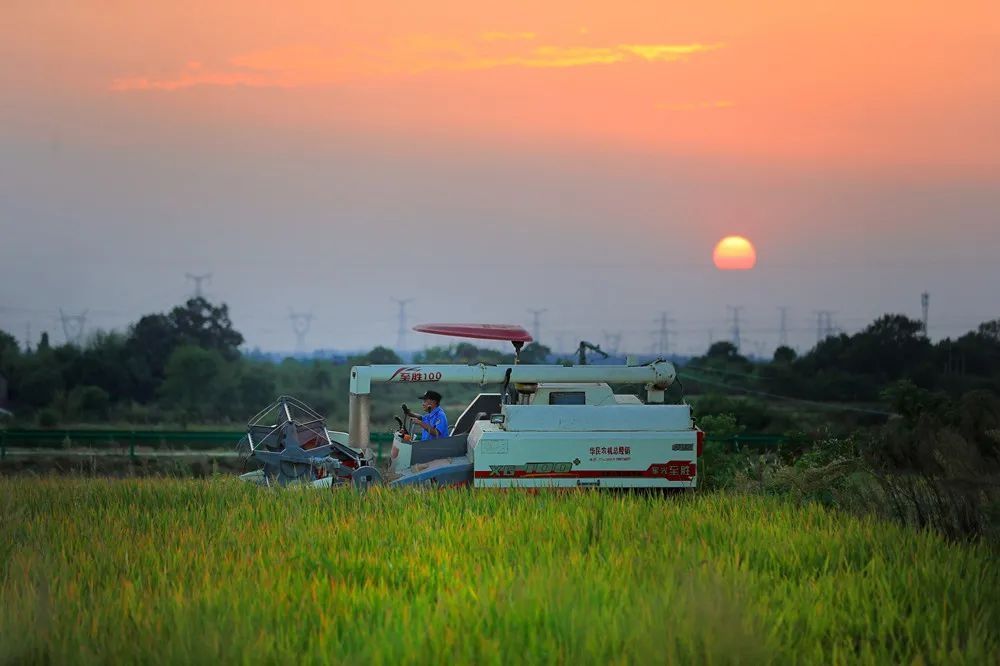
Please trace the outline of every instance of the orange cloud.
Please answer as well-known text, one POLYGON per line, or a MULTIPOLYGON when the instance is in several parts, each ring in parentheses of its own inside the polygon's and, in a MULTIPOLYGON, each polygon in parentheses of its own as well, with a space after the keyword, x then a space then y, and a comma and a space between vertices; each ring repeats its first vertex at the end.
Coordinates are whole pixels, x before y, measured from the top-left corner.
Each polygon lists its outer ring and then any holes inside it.
POLYGON ((722 43, 709 44, 691 43, 693 44, 649 45, 623 45, 616 47, 620 51, 638 56, 649 61, 667 61, 682 60, 692 55, 718 50, 724 46, 722 43))
POLYGON ((488 42, 501 41, 528 41, 533 40, 538 36, 532 32, 488 32, 481 35, 481 39, 488 42))
POLYGON ((348 53, 336 53, 311 45, 296 45, 247 53, 230 57, 223 66, 210 67, 196 61, 189 62, 178 74, 167 77, 138 76, 117 78, 109 85, 112 91, 153 90, 169 91, 198 86, 299 87, 329 85, 348 80, 383 75, 410 75, 433 70, 469 71, 506 67, 539 68, 562 68, 637 62, 674 62, 722 48, 724 44, 623 44, 608 46, 567 46, 547 45, 528 47, 519 43, 535 40, 536 34, 524 33, 483 33, 480 41, 490 43, 493 49, 486 49, 480 44, 423 35, 412 36, 384 48, 348 53))
POLYGON ((723 44, 712 44, 708 45, 696 44, 666 45, 653 44, 645 45, 620 45, 609 47, 573 47, 541 46, 526 55, 516 55, 471 61, 455 67, 461 69, 479 69, 503 66, 515 66, 544 68, 553 67, 557 68, 620 63, 632 60, 641 60, 653 62, 666 62, 684 60, 693 55, 707 52, 722 48, 723 44))

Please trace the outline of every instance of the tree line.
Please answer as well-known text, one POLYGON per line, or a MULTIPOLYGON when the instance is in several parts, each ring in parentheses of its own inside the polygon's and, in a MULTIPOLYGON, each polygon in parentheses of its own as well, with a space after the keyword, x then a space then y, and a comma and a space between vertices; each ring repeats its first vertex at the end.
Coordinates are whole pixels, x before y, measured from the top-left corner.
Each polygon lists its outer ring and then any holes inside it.
MULTIPOLYGON (((352 363, 401 363, 395 351, 382 346, 340 365, 327 361, 286 359, 278 364, 242 353, 243 335, 233 327, 227 306, 195 297, 165 313, 146 314, 122 332, 96 332, 81 346, 53 345, 45 333, 33 348, 23 350, 12 335, 0 331, 0 373, 7 381, 8 405, 18 422, 45 425, 80 422, 161 423, 242 422, 280 393, 293 393, 335 420, 346 418, 347 384, 352 363)), ((956 395, 977 389, 1000 393, 1000 320, 987 322, 960 338, 931 342, 922 333, 920 322, 898 315, 885 315, 858 333, 827 338, 801 357, 788 347, 780 347, 768 363, 753 362, 728 342, 716 342, 705 354, 680 365, 683 388, 688 394, 715 396, 728 393, 769 394, 819 401, 886 402, 885 389, 904 381, 921 390, 956 395)), ((463 342, 453 345, 428 348, 414 356, 415 363, 508 363, 513 355, 463 342)), ((523 363, 552 362, 551 351, 534 342, 521 351, 523 363)))
POLYGON ((896 313, 880 317, 860 332, 828 337, 800 357, 790 347, 778 347, 769 363, 755 363, 740 354, 730 342, 717 342, 702 356, 691 359, 685 367, 704 381, 693 380, 688 388, 701 392, 711 392, 714 384, 730 384, 739 389, 758 389, 765 392, 812 400, 853 402, 880 401, 882 392, 889 386, 905 380, 923 389, 955 395, 978 389, 1000 392, 1000 320, 988 321, 957 339, 947 338, 934 343, 923 334, 921 322, 896 313))

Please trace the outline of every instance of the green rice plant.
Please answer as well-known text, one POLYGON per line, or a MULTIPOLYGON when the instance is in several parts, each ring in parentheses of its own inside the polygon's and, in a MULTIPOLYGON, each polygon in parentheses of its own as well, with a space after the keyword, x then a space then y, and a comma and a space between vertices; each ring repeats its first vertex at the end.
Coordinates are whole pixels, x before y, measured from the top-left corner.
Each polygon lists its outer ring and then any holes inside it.
POLYGON ((376 489, 366 494, 288 489, 271 491, 222 477, 209 480, 17 478, 0 480, 0 663, 328 663, 425 664, 585 663, 826 664, 947 663, 994 664, 1000 661, 1000 565, 987 546, 952 544, 933 534, 771 497, 720 493, 663 497, 606 493, 376 489))

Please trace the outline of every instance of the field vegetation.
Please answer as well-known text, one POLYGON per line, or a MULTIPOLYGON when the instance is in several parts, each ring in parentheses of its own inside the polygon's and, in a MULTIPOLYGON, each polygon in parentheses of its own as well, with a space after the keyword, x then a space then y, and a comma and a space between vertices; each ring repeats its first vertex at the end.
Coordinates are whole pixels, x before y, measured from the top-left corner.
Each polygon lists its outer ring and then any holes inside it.
MULTIPOLYGON (((348 372, 352 363, 400 363, 399 355, 381 346, 356 357, 327 360, 289 358, 278 362, 246 350, 242 334, 233 327, 227 306, 196 297, 164 313, 146 314, 124 331, 94 331, 82 345, 53 345, 46 333, 24 349, 13 336, 0 330, 0 406, 12 410, 15 427, 84 424, 193 427, 241 424, 280 393, 291 393, 315 407, 340 429, 346 425, 348 372)), ((771 359, 747 358, 729 342, 716 342, 703 356, 678 360, 682 382, 671 388, 672 400, 693 399, 704 414, 734 413, 742 426, 754 432, 812 431, 822 427, 837 429, 838 434, 883 423, 891 412, 882 393, 900 382, 955 398, 971 391, 1000 392, 1000 320, 987 321, 963 336, 933 343, 922 334, 920 323, 901 315, 884 315, 857 334, 830 336, 801 356, 787 347, 779 348, 771 359)), ((422 351, 411 360, 418 363, 509 363, 511 355, 461 343, 422 351)), ((377 387, 375 421, 388 427, 401 401, 413 400, 414 387, 377 387)), ((546 346, 532 342, 521 355, 524 363, 576 361, 555 357, 546 346)), ((465 405, 478 388, 449 386, 445 405, 453 411, 465 405)), ((641 394, 643 387, 628 387, 641 394)))
POLYGON ((0 661, 7 663, 203 663, 207 662, 486 663, 953 663, 996 664, 1000 658, 1000 565, 988 546, 952 543, 935 534, 775 497, 722 493, 669 497, 585 493, 539 493, 466 491, 271 492, 223 477, 211 481, 0 478, 0 661))

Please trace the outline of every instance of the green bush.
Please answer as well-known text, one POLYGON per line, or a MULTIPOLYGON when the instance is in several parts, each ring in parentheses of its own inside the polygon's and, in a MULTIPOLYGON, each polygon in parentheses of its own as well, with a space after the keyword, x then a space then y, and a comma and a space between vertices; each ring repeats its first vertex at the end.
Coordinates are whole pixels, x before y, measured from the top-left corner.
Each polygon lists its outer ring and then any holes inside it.
POLYGON ((751 399, 713 394, 706 394, 697 398, 693 404, 695 416, 703 418, 707 416, 726 414, 732 416, 738 424, 753 432, 761 432, 767 429, 772 423, 774 419, 772 411, 762 403, 751 399))
POLYGON ((49 408, 45 408, 38 411, 36 418, 38 426, 44 428, 54 428, 59 424, 60 418, 58 413, 55 409, 49 408))
POLYGON ((107 420, 111 401, 108 392, 98 386, 82 385, 73 388, 69 393, 67 398, 69 413, 76 417, 93 418, 100 420, 107 420))

